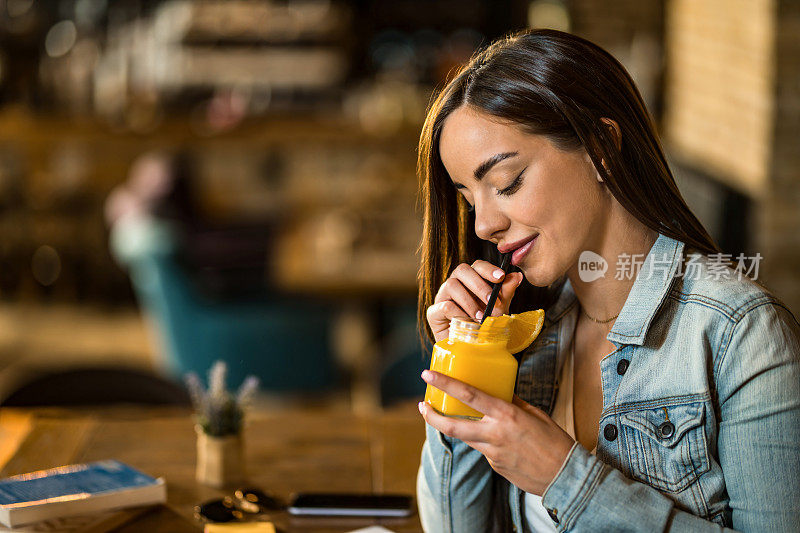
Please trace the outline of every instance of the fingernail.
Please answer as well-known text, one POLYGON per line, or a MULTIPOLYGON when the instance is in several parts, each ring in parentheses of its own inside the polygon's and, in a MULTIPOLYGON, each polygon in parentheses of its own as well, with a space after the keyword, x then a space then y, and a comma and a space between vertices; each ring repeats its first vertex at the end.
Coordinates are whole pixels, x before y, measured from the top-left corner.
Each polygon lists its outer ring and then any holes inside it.
POLYGON ((424 409, 423 402, 419 402, 418 405, 418 409, 421 414, 425 414, 423 413, 424 409))
POLYGON ((493 276, 495 279, 499 279, 503 277, 504 273, 505 272, 501 269, 498 269, 493 272, 493 276))
POLYGON ((480 321, 481 320, 483 316, 483 312, 479 311, 478 311, 475 316, 476 320, 480 321))
POLYGON ((432 382, 434 377, 432 373, 428 370, 424 370, 421 375, 422 379, 427 382, 432 382))

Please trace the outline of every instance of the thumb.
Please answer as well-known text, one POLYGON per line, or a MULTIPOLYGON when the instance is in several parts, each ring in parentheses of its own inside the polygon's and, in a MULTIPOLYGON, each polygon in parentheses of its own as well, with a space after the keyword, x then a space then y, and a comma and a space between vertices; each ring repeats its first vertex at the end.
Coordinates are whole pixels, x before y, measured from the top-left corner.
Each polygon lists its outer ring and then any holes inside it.
POLYGON ((524 275, 520 272, 515 272, 507 275, 502 284, 499 297, 506 309, 507 310, 516 290, 522 282, 524 275))
POLYGON ((513 394, 512 400, 512 404, 513 404, 519 407, 523 407, 523 408, 528 405, 528 403, 521 399, 517 394, 513 394))
POLYGON ((529 414, 530 414, 539 418, 551 418, 544 411, 537 407, 525 401, 515 394, 514 394, 512 398, 512 404, 522 409, 529 414))

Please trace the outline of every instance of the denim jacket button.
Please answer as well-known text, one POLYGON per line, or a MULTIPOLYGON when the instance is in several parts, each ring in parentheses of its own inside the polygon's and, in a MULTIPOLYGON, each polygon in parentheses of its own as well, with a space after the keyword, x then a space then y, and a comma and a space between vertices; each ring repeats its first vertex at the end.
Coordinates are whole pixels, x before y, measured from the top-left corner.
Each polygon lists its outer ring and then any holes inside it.
POLYGON ((658 429, 659 431, 659 435, 663 438, 668 438, 672 436, 674 432, 674 426, 671 422, 667 421, 660 425, 658 429))
POLYGON ((627 370, 629 365, 629 361, 626 359, 621 359, 618 363, 617 368, 617 372, 620 376, 625 374, 627 370))
POLYGON ((616 439, 617 435, 617 429, 615 425, 611 424, 607 424, 604 428, 604 435, 607 440, 612 441, 616 439))
POLYGON ((560 523, 559 522, 557 515, 557 509, 546 509, 552 521, 556 524, 560 523))

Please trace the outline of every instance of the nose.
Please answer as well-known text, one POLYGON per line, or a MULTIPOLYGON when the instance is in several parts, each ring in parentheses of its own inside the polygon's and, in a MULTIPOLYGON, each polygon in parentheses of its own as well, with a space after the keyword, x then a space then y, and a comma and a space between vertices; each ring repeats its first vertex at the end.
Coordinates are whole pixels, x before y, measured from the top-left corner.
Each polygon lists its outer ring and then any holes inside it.
POLYGON ((487 240, 499 240, 499 235, 504 231, 508 229, 508 218, 491 202, 476 200, 475 209, 475 233, 480 239, 487 240))

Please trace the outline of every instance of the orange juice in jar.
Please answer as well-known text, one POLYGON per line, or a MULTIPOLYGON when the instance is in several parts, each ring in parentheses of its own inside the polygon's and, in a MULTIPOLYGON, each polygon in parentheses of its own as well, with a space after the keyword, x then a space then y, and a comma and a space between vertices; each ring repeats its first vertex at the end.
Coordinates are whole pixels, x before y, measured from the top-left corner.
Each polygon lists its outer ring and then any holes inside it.
MULTIPOLYGON (((436 343, 433 349, 430 369, 467 383, 492 396, 511 402, 513 395, 518 367, 518 362, 508 349, 508 343, 511 333, 510 324, 506 321, 480 324, 466 319, 453 318, 450 323, 449 337, 436 343)), ((471 419, 480 419, 483 414, 451 396, 428 384, 424 400, 440 413, 448 416, 471 419)))

